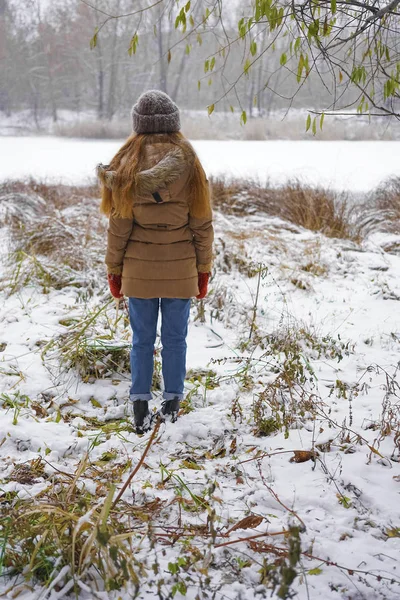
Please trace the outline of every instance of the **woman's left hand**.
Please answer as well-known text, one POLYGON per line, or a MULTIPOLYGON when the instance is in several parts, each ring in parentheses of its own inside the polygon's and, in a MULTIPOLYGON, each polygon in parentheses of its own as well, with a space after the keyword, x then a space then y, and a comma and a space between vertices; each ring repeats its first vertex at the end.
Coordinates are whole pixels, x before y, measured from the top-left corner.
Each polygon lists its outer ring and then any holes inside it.
POLYGON ((122 279, 120 275, 109 273, 107 277, 110 290, 111 293, 114 298, 119 299, 123 297, 123 295, 121 292, 122 279))

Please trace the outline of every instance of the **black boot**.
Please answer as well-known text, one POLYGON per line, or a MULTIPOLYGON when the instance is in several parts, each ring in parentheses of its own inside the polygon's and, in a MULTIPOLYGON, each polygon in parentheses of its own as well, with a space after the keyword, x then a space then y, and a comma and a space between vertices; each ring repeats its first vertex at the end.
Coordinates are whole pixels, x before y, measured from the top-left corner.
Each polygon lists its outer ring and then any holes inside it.
POLYGON ((166 400, 162 403, 161 412, 161 418, 164 419, 168 416, 170 418, 171 422, 175 422, 177 419, 180 406, 180 401, 178 397, 173 398, 175 399, 170 400, 166 400))
POLYGON ((151 416, 149 412, 147 400, 135 400, 133 403, 134 421, 136 429, 136 434, 142 434, 150 430, 151 426, 151 416))

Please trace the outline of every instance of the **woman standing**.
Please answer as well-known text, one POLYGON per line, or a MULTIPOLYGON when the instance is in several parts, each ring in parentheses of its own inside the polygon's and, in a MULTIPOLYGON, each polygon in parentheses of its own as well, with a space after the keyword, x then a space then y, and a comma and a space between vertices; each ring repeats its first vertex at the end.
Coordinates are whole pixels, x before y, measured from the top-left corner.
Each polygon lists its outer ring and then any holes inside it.
POLYGON ((106 258, 110 291, 115 298, 129 296, 129 313, 133 336, 131 355, 131 369, 132 381, 130 396, 137 433, 142 433, 150 428, 151 420, 148 404, 152 397, 151 390, 154 350, 158 313, 161 308, 162 368, 164 387, 161 415, 175 421, 183 395, 186 370, 186 343, 191 297, 202 298, 206 295, 212 260, 213 229, 209 185, 202 166, 191 145, 180 132, 179 109, 166 93, 153 89, 141 95, 132 110, 133 133, 107 166, 98 165, 98 175, 102 183, 102 212, 109 216, 108 240, 106 258))

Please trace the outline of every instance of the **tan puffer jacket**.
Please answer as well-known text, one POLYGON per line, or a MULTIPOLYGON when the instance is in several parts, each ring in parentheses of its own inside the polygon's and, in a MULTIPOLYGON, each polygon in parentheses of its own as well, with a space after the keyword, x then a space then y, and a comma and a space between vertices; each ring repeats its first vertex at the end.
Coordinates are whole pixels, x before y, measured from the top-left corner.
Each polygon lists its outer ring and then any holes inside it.
MULTIPOLYGON (((152 134, 152 139, 145 146, 141 170, 136 176, 136 193, 133 199, 133 218, 121 218, 111 215, 109 221, 107 251, 105 261, 109 273, 122 274, 122 292, 127 296, 141 298, 189 298, 198 295, 198 272, 210 272, 212 265, 212 255, 213 231, 211 206, 205 207, 204 218, 195 217, 191 212, 189 181, 195 155, 189 143, 186 151, 170 142, 167 134, 152 134)), ((103 183, 112 190, 114 173, 99 165, 98 174, 103 183)))

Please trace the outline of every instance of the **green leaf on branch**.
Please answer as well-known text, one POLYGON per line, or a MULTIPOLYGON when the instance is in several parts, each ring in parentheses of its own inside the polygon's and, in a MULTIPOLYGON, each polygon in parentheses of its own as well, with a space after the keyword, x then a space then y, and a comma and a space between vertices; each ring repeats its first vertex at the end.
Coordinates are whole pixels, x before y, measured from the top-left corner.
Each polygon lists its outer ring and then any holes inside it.
POLYGON ((138 44, 138 35, 136 32, 135 35, 132 37, 128 51, 129 56, 131 56, 136 53, 137 48, 138 44))
POLYGON ((284 66, 285 65, 287 61, 287 57, 286 53, 283 53, 280 58, 280 62, 281 66, 284 66))
POLYGON ((247 75, 251 66, 250 60, 248 59, 247 59, 244 65, 243 70, 246 75, 247 75))
POLYGON ((331 0, 331 10, 332 14, 335 14, 337 9, 337 1, 335 0, 331 0))
POLYGON ((306 76, 308 76, 310 71, 309 62, 309 60, 308 55, 305 55, 304 62, 304 67, 306 72, 306 76))
POLYGON ((305 62, 303 54, 301 53, 299 60, 297 74, 297 82, 300 83, 302 75, 302 72, 305 67, 305 62))
POLYGON ((324 129, 323 128, 323 126, 325 115, 325 113, 322 113, 320 117, 320 130, 324 129))
POLYGON ((210 70, 212 71, 214 69, 215 65, 215 57, 213 56, 210 62, 210 70))
POLYGON ((238 28, 239 34, 242 39, 246 36, 247 31, 244 18, 241 18, 238 23, 238 28))
POLYGON ((280 26, 282 23, 284 16, 284 7, 281 7, 279 10, 278 14, 277 25, 278 26, 280 26))
POLYGON ((336 494, 336 495, 340 504, 345 508, 347 509, 351 508, 352 504, 352 502, 351 498, 345 496, 339 493, 336 494))
POLYGON ((318 575, 322 573, 323 572, 322 569, 317 567, 317 568, 312 569, 308 571, 308 575, 318 575))
POLYGON ((318 37, 319 31, 319 21, 320 20, 316 19, 309 25, 308 30, 308 37, 309 41, 312 37, 318 37))
POLYGON ((186 17, 185 7, 183 7, 178 14, 175 20, 175 29, 177 29, 181 24, 182 26, 182 32, 185 33, 187 24, 186 17))
POLYGON ((250 45, 250 51, 253 57, 256 54, 257 50, 257 45, 255 41, 253 40, 250 45))
POLYGON ((216 105, 212 104, 210 105, 209 105, 207 109, 208 111, 208 115, 211 115, 214 110, 215 106, 216 105))
POLYGON ((311 123, 311 118, 310 113, 307 117, 306 124, 306 132, 310 129, 311 123))
POLYGON ((245 125, 247 121, 247 114, 245 110, 243 110, 241 114, 240 121, 242 125, 245 125))
POLYGON ((351 80, 352 82, 357 84, 361 83, 365 84, 366 82, 367 76, 367 72, 364 66, 354 66, 354 67, 351 74, 351 80))
POLYGON ((186 597, 187 587, 185 582, 181 580, 173 585, 171 590, 171 594, 173 599, 178 592, 182 595, 186 597))
POLYGON ((91 40, 90 41, 90 49, 93 50, 97 45, 98 32, 98 28, 96 26, 95 31, 95 32, 91 40))
POLYGON ((317 122, 316 124, 317 119, 316 116, 313 120, 312 127, 312 132, 315 137, 317 130, 317 122))
POLYGON ((179 571, 179 565, 176 563, 169 562, 168 565, 168 571, 172 574, 174 575, 178 573, 179 571))

